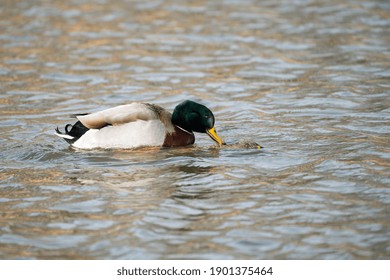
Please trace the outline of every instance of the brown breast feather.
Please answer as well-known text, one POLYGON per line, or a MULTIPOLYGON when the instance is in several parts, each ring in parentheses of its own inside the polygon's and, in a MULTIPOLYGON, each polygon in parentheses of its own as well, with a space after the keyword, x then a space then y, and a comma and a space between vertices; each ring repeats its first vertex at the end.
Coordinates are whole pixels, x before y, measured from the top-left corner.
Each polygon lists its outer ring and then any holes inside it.
POLYGON ((163 144, 163 147, 172 147, 185 146, 193 144, 195 141, 195 137, 193 133, 190 133, 183 130, 176 126, 174 126, 174 132, 172 133, 167 133, 163 144))

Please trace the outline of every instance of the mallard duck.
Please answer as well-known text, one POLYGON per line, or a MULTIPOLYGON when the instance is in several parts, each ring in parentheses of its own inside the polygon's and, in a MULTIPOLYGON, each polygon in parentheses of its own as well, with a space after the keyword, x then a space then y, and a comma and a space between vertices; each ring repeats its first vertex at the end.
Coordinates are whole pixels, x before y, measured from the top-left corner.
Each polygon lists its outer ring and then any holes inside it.
POLYGON ((83 149, 106 148, 133 148, 145 146, 176 147, 190 145, 195 142, 194 132, 206 133, 220 146, 225 144, 217 134, 214 125, 215 119, 213 113, 205 106, 189 100, 186 100, 175 107, 172 114, 158 105, 146 103, 132 103, 115 107, 101 111, 89 114, 78 114, 74 116, 79 120, 74 124, 66 124, 64 133, 57 128, 56 135, 64 139, 72 146, 83 149))

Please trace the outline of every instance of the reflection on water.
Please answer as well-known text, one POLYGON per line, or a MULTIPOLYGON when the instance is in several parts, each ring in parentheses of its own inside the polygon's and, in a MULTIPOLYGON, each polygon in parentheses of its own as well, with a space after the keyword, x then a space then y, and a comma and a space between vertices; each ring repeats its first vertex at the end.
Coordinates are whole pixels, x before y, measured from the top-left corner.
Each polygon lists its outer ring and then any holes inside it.
POLYGON ((1 145, 0 224, 1 258, 6 259, 226 259, 386 259, 390 258, 389 235, 390 191, 389 187, 390 79, 389 45, 390 7, 388 1, 255 1, 123 1, 18 1, 3 3, 0 12, 0 108, 1 145), (83 151, 72 149, 53 135, 55 127, 66 122, 69 114, 93 111, 133 101, 154 102, 171 110, 184 99, 193 99, 210 107, 216 116, 219 133, 229 145, 218 149, 205 135, 197 135, 196 146, 174 149, 144 149, 121 151, 83 151), (266 148, 257 150, 255 142, 266 148))

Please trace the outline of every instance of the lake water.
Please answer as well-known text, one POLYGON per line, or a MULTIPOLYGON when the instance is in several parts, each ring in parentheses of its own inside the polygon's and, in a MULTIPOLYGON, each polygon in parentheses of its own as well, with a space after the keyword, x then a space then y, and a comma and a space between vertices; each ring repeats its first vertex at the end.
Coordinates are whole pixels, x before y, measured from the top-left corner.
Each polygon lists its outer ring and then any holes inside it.
POLYGON ((324 1, 314 0, 244 1, 105 1, 26 1, 2 1, 0 8, 0 122, 1 135, 0 200, 0 259, 390 259, 390 1, 324 1), (184 99, 191 99, 207 105, 214 112, 218 133, 229 145, 218 149, 207 135, 197 134, 195 146, 173 149, 104 150, 84 151, 69 148, 65 142, 54 135, 54 129, 71 121, 69 114, 95 111, 134 101, 152 102, 171 110, 184 99), (265 149, 254 149, 246 144, 258 142, 265 149))

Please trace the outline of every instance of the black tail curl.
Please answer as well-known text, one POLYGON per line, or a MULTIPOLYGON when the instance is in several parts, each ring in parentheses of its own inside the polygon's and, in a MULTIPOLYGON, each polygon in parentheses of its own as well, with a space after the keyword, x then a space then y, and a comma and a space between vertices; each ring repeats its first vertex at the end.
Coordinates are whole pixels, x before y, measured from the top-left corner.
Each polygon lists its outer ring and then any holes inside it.
POLYGON ((76 141, 89 130, 88 128, 83 125, 80 121, 77 121, 74 125, 68 124, 65 127, 65 133, 62 133, 57 126, 56 131, 57 135, 61 137, 65 140, 70 144, 72 144, 76 141))

